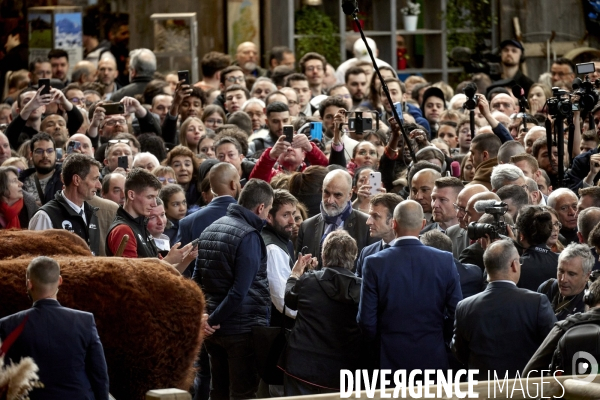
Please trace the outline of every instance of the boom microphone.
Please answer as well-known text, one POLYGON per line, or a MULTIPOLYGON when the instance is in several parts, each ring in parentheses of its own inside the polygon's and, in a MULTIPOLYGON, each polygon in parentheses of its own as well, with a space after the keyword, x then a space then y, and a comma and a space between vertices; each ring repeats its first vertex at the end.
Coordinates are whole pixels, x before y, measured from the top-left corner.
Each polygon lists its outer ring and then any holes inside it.
POLYGON ((358 9, 357 0, 344 0, 342 4, 342 7, 344 14, 348 15, 352 15, 358 11, 358 9))
POLYGON ((485 213, 488 208, 500 207, 506 204, 495 200, 480 200, 475 203, 474 208, 478 213, 485 213))
POLYGON ((525 92, 523 88, 519 85, 514 85, 512 88, 512 93, 514 97, 518 99, 520 108, 521 108, 520 112, 525 113, 526 113, 526 109, 529 109, 529 105, 526 97, 525 96, 525 92))
POLYGON ((460 163, 456 161, 453 161, 450 166, 451 168, 451 174, 454 178, 455 177, 459 178, 461 174, 460 163))

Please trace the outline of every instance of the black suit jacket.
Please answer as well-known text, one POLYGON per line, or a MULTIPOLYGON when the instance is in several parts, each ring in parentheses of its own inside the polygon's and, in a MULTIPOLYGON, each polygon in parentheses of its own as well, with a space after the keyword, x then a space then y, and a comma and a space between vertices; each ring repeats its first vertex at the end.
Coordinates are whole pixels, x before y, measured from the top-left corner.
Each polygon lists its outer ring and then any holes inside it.
POLYGON ((35 302, 32 308, 0 319, 0 339, 4 339, 28 317, 22 332, 7 353, 7 358, 17 362, 23 357, 32 357, 39 368, 38 375, 45 388, 32 390, 30 399, 75 399, 108 399, 109 385, 107 370, 102 344, 98 335, 93 314, 63 307, 55 299, 43 299, 35 302))
POLYGON ((521 372, 557 321, 549 301, 545 295, 528 290, 518 288, 511 282, 491 282, 483 292, 465 299, 458 304, 455 314, 454 336, 452 342, 452 349, 459 361, 466 365, 468 369, 479 369, 479 380, 486 380, 488 371, 492 374, 494 370, 502 380, 507 370, 510 378, 514 378, 517 371, 521 372))
MULTIPOLYGON (((304 246, 308 247, 308 253, 318 257, 319 265, 322 266, 321 255, 321 240, 325 227, 325 221, 320 213, 303 222, 300 228, 296 245, 296 251, 300 252, 304 246)), ((353 210, 342 227, 356 240, 359 254, 364 247, 381 239, 370 238, 367 223, 368 215, 357 210, 353 210)))
POLYGON ((465 248, 460 254, 459 261, 463 263, 472 264, 476 265, 480 267, 483 272, 484 268, 483 257, 484 251, 479 243, 475 242, 475 243, 465 248))
POLYGON ((462 263, 454 257, 454 261, 460 277, 461 290, 463 295, 463 299, 469 297, 478 293, 482 291, 484 286, 483 274, 481 270, 478 266, 472 264, 462 263))

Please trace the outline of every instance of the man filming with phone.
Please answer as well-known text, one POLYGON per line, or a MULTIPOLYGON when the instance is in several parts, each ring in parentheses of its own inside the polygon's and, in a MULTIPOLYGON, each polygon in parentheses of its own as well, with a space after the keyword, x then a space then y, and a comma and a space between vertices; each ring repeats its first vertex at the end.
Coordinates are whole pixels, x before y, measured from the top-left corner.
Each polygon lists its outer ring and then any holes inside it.
POLYGON ((273 147, 267 148, 256 163, 250 175, 250 179, 255 178, 264 180, 268 182, 276 175, 283 172, 303 171, 307 168, 306 159, 312 167, 313 165, 328 166, 329 162, 328 158, 313 142, 309 141, 305 134, 295 134, 293 125, 283 125, 283 134, 278 138, 273 147))

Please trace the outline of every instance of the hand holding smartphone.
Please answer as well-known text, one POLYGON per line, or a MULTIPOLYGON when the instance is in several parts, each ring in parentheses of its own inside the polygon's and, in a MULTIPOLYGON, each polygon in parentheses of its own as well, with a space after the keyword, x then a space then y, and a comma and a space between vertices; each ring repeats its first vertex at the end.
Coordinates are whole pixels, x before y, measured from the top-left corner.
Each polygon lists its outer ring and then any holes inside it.
POLYGON ((283 134, 285 137, 285 141, 289 142, 291 144, 293 140, 293 137, 294 129, 292 125, 284 125, 283 128, 283 134))
POLYGON ((381 172, 376 171, 369 173, 369 179, 371 188, 370 190, 370 194, 372 195, 376 195, 380 193, 379 190, 382 186, 381 179, 381 172))

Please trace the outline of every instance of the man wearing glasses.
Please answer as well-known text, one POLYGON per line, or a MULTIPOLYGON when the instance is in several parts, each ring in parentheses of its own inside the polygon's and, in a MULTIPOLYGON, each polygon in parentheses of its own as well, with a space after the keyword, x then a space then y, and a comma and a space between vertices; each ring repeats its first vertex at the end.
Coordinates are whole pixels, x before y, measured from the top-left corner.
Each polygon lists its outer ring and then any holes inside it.
POLYGON ((574 71, 575 67, 572 61, 568 59, 564 58, 557 58, 553 63, 550 70, 551 76, 552 86, 558 86, 557 84, 560 82, 564 82, 568 83, 572 82, 575 77, 574 71))
POLYGON ((560 233, 564 238, 563 244, 566 245, 569 243, 578 243, 579 239, 577 235, 577 215, 578 199, 575 193, 569 189, 565 188, 559 188, 552 192, 548 198, 547 202, 548 206, 552 207, 558 213, 559 221, 562 225, 560 233))
POLYGON ((245 86, 246 85, 243 69, 236 65, 233 65, 226 68, 221 71, 220 82, 220 87, 221 93, 215 100, 213 104, 220 106, 225 112, 225 89, 232 85, 236 84, 245 86))
POLYGON ((39 133, 32 138, 29 146, 30 152, 30 158, 34 166, 22 172, 19 179, 23 184, 23 189, 31 194, 35 199, 37 204, 40 206, 55 198, 55 193, 62 189, 63 184, 61 180, 61 165, 56 164, 56 154, 55 150, 56 146, 53 138, 46 133, 39 133))
POLYGON ((101 172, 103 176, 113 172, 127 173, 133 165, 133 154, 128 139, 110 139, 104 151, 105 156, 103 161, 104 167, 101 172), (119 162, 120 157, 127 157, 127 161, 126 166, 123 159, 119 162))
POLYGON ((457 197, 456 201, 453 205, 455 210, 458 221, 458 225, 453 225, 447 229, 446 233, 450 238, 452 242, 453 255, 457 260, 460 256, 460 254, 470 243, 467 232, 467 222, 466 207, 471 197, 479 193, 487 192, 487 187, 477 184, 467 186, 460 191, 457 197))
POLYGON ((311 98, 322 94, 326 94, 323 87, 323 82, 327 60, 321 55, 314 52, 309 52, 302 57, 299 62, 302 73, 307 77, 312 94, 311 98))

